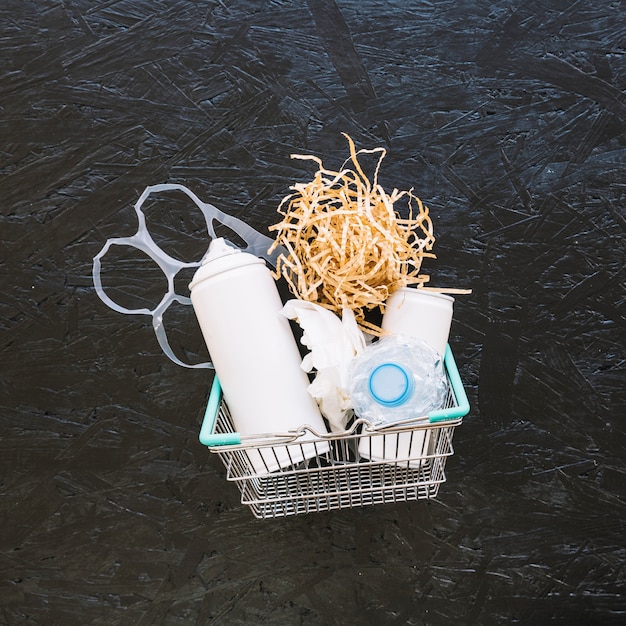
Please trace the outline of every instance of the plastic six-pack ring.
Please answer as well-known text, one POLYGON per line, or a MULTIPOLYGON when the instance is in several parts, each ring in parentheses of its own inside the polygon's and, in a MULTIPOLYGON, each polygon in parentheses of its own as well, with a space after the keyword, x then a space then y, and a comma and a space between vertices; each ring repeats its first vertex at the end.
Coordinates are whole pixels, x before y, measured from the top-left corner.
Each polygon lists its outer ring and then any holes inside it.
POLYGON ((247 245, 243 250, 264 258, 273 265, 281 250, 275 250, 271 255, 267 252, 273 240, 257 231, 247 224, 233 216, 227 214, 210 204, 202 202, 191 190, 181 184, 159 184, 146 187, 134 206, 138 221, 137 233, 129 237, 110 238, 93 260, 93 278, 96 291, 101 300, 112 309, 124 314, 147 315, 151 317, 154 331, 161 349, 174 363, 187 368, 213 368, 211 361, 194 364, 189 364, 182 361, 175 355, 169 343, 163 320, 164 314, 172 303, 177 302, 183 305, 191 305, 190 297, 176 293, 175 286, 175 278, 182 269, 200 267, 204 257, 196 261, 185 262, 168 254, 159 247, 149 233, 142 207, 151 195, 172 191, 179 191, 185 194, 201 211, 205 219, 207 231, 207 252, 210 241, 217 237, 214 226, 214 220, 227 226, 243 239, 247 245), (133 247, 144 253, 156 263, 166 276, 168 289, 155 309, 141 308, 132 309, 120 305, 110 298, 104 290, 101 279, 102 260, 112 245, 133 247))

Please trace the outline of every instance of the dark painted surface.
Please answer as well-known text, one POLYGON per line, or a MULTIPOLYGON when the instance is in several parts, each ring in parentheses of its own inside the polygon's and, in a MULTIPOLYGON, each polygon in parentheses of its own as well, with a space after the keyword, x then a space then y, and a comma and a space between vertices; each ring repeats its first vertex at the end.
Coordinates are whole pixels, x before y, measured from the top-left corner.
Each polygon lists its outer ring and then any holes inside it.
MULTIPOLYGON (((625 314, 626 6, 621 1, 307 2, 5 0, 0 9, 0 63, 2 326, 0 622, 8 624, 275 624, 622 623, 625 618, 625 314), (452 343, 473 409, 455 436, 455 452, 438 501, 374 507, 277 521, 255 521, 225 479, 223 467, 196 440, 211 375, 174 366, 161 354, 147 318, 118 315, 100 303, 92 287, 91 260, 108 237, 130 235, 137 229, 132 206, 147 184, 176 181, 261 231, 276 220, 275 207, 290 185, 309 174, 289 153, 313 152, 335 167, 347 151, 341 130, 365 147, 384 145, 390 150, 380 176, 385 188, 412 186, 431 208, 436 228, 438 261, 425 264, 434 285, 473 288, 473 295, 457 298, 452 343)), ((187 207, 156 203, 147 217, 162 245, 193 257, 205 250, 200 221, 187 207)), ((105 278, 128 300, 158 301, 165 287, 159 273, 135 256, 119 254, 105 278)), ((176 349, 191 360, 203 359, 202 342, 188 308, 167 313, 176 349)))

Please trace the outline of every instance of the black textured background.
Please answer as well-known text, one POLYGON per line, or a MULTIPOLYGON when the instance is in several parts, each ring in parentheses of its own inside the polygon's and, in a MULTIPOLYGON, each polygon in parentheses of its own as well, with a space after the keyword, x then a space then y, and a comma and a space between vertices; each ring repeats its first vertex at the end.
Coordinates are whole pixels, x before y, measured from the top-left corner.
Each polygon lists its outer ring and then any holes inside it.
MULTIPOLYGON (((625 316, 626 4, 604 0, 398 1, 3 0, 0 10, 1 263, 0 622, 4 624, 489 624, 514 623, 619 624, 625 619, 625 316), (447 479, 436 501, 373 507, 276 521, 256 521, 241 504, 220 463, 196 442, 211 375, 177 367, 159 352, 148 317, 119 315, 102 304, 92 288, 91 261, 108 237, 130 235, 137 229, 133 205, 147 184, 178 182, 264 233, 290 183, 307 179, 311 167, 288 158, 292 152, 312 152, 337 167, 346 156, 345 131, 362 147, 388 148, 380 179, 386 189, 411 187, 432 208, 439 259, 425 264, 433 285, 472 288, 472 295, 457 297, 451 341, 473 409, 457 432, 447 479)), ((188 206, 154 202, 148 220, 163 246, 195 258, 205 250, 201 221, 188 206)), ((140 258, 118 253, 104 277, 125 298, 157 302, 165 280, 140 258)), ((167 314, 174 345, 189 361, 203 359, 202 342, 188 307, 167 314)))

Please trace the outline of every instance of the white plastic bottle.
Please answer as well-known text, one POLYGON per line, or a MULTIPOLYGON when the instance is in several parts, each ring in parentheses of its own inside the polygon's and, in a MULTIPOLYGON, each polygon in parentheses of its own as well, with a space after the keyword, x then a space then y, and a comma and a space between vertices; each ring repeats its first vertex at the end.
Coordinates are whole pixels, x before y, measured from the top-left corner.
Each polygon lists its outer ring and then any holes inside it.
MULTIPOLYGON (((320 433, 326 433, 326 428, 317 404, 307 391, 308 377, 301 367, 301 355, 287 319, 280 313, 283 305, 271 272, 262 259, 228 245, 221 237, 211 242, 207 256, 190 283, 192 304, 217 374, 237 432, 241 434, 283 433, 307 424, 320 433)), ((257 474, 264 474, 328 451, 328 443, 284 446, 272 449, 253 450, 249 457, 257 474)))

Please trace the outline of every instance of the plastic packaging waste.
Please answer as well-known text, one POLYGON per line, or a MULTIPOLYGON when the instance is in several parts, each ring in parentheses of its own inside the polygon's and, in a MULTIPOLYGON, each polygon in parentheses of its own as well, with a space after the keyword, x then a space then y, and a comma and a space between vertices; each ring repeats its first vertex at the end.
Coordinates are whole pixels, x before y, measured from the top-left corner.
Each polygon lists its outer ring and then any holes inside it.
MULTIPOLYGON (((389 335, 368 346, 354 362, 350 391, 353 408, 358 417, 367 419, 376 429, 417 419, 442 406, 446 396, 447 384, 442 357, 424 341, 407 336, 389 335)), ((395 461, 401 458, 409 459, 423 457, 429 441, 428 430, 416 430, 398 434, 384 434, 361 438, 358 451, 363 457, 378 461, 395 461)))
MULTIPOLYGON (((219 238, 211 241, 208 254, 190 284, 191 300, 236 428, 240 434, 283 433, 308 425, 321 435, 327 431, 315 400, 307 393, 308 377, 300 367, 301 357, 287 318, 281 314, 283 305, 274 280, 263 260, 251 254, 242 252, 219 238)), ((328 444, 305 444, 254 450, 248 453, 257 473, 264 474, 328 451, 328 444)))
POLYGON ((388 425, 425 416, 429 411, 440 408, 445 398, 447 386, 442 357, 426 343, 415 338, 397 335, 389 335, 370 345, 354 360, 350 390, 353 408, 359 417, 368 419, 375 426, 388 425))
POLYGON ((287 302, 282 311, 286 317, 297 321, 303 331, 301 343, 311 350, 302 361, 301 367, 307 373, 316 372, 314 380, 308 387, 309 394, 316 399, 323 416, 327 418, 332 432, 343 432, 351 415, 351 402, 349 389, 352 360, 365 349, 365 337, 358 327, 353 311, 347 308, 343 309, 341 320, 334 312, 314 303, 294 299, 287 302))
POLYGON ((408 287, 399 289, 391 294, 386 303, 381 325, 383 330, 395 334, 414 337, 423 340, 438 352, 441 356, 445 355, 445 351, 448 341, 453 313, 454 298, 448 295, 422 289, 408 287))
POLYGON ((93 260, 93 279, 96 292, 102 301, 113 310, 126 314, 141 314, 151 316, 155 335, 164 353, 175 363, 181 366, 191 368, 213 368, 213 364, 209 362, 187 364, 176 357, 169 343, 163 321, 163 317, 166 311, 174 301, 184 305, 191 305, 190 297, 175 292, 175 277, 182 269, 199 267, 203 261, 184 262, 167 254, 158 246, 150 235, 142 208, 150 196, 166 192, 176 191, 184 193, 202 213, 205 218, 208 238, 215 239, 214 221, 224 224, 242 238, 246 243, 245 251, 266 259, 274 265, 283 248, 277 249, 271 255, 267 251, 274 241, 257 231, 244 222, 221 211, 213 205, 203 202, 185 186, 177 184, 158 184, 146 188, 134 206, 138 222, 137 232, 133 236, 108 239, 103 247, 93 260), (137 248, 157 263, 167 278, 168 290, 154 310, 145 308, 129 309, 118 304, 109 297, 102 286, 101 277, 102 260, 112 245, 125 246, 137 248))

